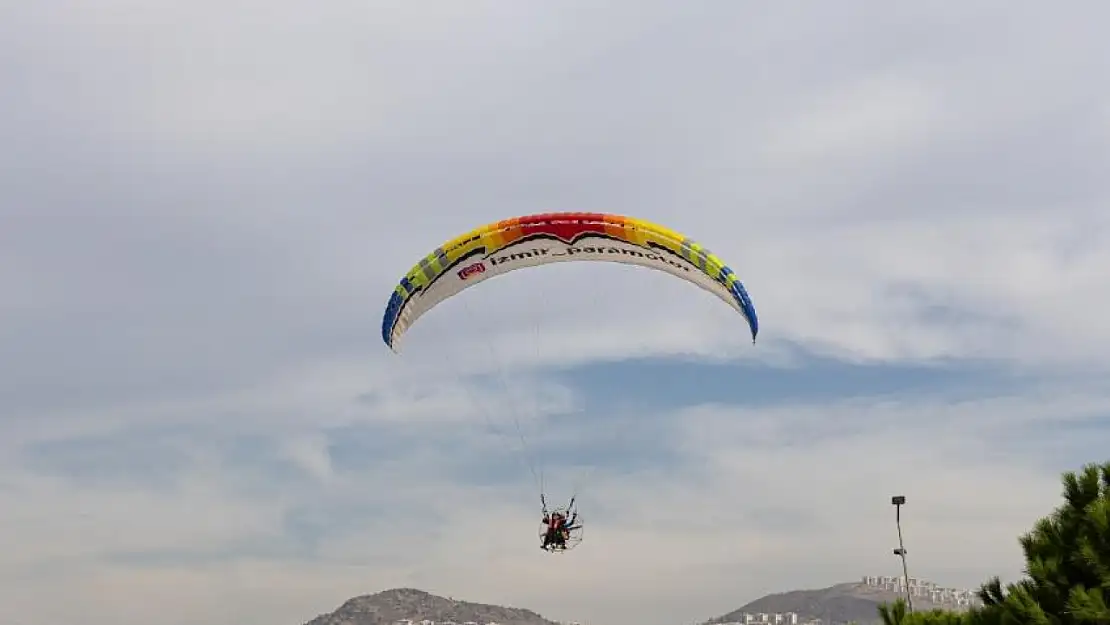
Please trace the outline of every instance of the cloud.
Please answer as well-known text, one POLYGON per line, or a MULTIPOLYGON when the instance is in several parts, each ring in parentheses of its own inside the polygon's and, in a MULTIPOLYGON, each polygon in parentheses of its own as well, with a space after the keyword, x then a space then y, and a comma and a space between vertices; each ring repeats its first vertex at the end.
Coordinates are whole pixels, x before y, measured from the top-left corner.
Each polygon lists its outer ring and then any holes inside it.
POLYGON ((933 89, 894 77, 873 77, 860 84, 803 104, 808 109, 793 116, 771 133, 766 147, 767 157, 771 162, 780 161, 793 164, 810 160, 819 162, 854 152, 855 162, 867 162, 869 156, 905 153, 927 144, 930 136, 938 130, 934 111, 939 105, 932 101, 939 95, 933 89))
MULTIPOLYGON (((693 406, 654 417, 651 404, 627 410, 633 420, 594 398, 596 424, 615 412, 622 424, 655 433, 648 436, 665 454, 632 469, 628 463, 602 467, 590 476, 581 493, 588 540, 568 558, 553 560, 535 552, 531 528, 538 524, 523 469, 507 436, 468 430, 426 431, 404 440, 379 429, 380 445, 389 441, 404 448, 385 453, 359 437, 356 429, 330 430, 331 477, 322 482, 286 458, 286 474, 266 464, 282 460, 285 443, 278 438, 254 440, 254 455, 225 443, 198 455, 176 485, 77 482, 25 475, 18 479, 25 528, 20 541, 4 546, 11 562, 6 577, 33 595, 52 569, 98 571, 83 579, 68 581, 76 611, 84 596, 108 617, 129 618, 154 609, 127 599, 143 583, 154 591, 181 582, 198 603, 177 618, 207 618, 202 606, 217 612, 243 609, 243 618, 256 621, 290 619, 282 610, 296 604, 302 612, 327 609, 347 595, 407 583, 454 595, 532 606, 560 618, 585 618, 594 622, 709 618, 759 594, 797 585, 823 585, 870 572, 893 570, 888 499, 895 492, 908 495, 906 533, 917 574, 952 584, 972 585, 993 573, 1013 578, 1021 567, 1015 537, 1056 503, 1057 472, 1072 466, 1083 447, 1079 438, 1045 434, 1100 424, 1110 414, 1110 398, 1052 386, 984 398, 862 396, 815 404, 780 402, 750 407, 716 403, 693 406), (520 478, 512 485, 467 480, 467 472, 499 458, 504 465, 495 475, 520 478), (647 603, 637 599, 648 589, 657 600, 647 603), (53 523, 32 515, 52 510, 53 523)), ((569 457, 550 456, 546 467, 554 477, 575 470, 569 457)), ((549 423, 550 442, 561 441, 561 421, 549 423)), ((139 467, 150 462, 130 454, 139 467)))
POLYGON ((1101 4, 1087 7, 1087 20, 990 1, 945 8, 851 4, 747 8, 729 4, 692 8, 672 3, 448 6, 377 3, 141 3, 111 0, 91 12, 82 3, 12 5, 0 16, 0 86, 8 97, 0 125, 0 436, 1 581, 15 598, 0 608, 0 620, 111 623, 299 622, 361 593, 404 585, 599 623, 669 623, 721 614, 762 593, 891 570, 888 495, 905 492, 912 568, 945 584, 973 584, 990 574, 1017 575, 1016 535, 1055 503, 1057 472, 1100 457, 1106 411, 1107 201, 1108 116, 1101 4), (678 279, 620 267, 568 264, 504 276, 449 301, 414 326, 398 356, 379 344, 380 309, 406 267, 447 237, 488 220, 552 209, 630 213, 687 231, 728 260, 751 290, 763 324, 754 347, 733 311, 678 279), (588 539, 570 558, 542 558, 535 545, 538 469, 556 499, 581 485, 588 539))

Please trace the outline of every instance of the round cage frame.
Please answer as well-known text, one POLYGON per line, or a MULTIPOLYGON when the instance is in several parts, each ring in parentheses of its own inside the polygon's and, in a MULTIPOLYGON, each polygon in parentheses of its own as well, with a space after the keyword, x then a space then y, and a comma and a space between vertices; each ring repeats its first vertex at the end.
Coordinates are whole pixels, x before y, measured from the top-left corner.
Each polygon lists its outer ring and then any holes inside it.
MULTIPOLYGON (((565 547, 548 547, 543 549, 549 553, 557 554, 571 551, 581 543, 583 538, 583 530, 582 517, 579 513, 574 523, 577 527, 569 532, 565 547)), ((549 514, 562 513, 568 519, 573 516, 572 511, 565 507, 550 509, 549 514)), ((547 528, 546 524, 541 523, 539 528, 538 535, 542 543, 546 534, 547 528)))

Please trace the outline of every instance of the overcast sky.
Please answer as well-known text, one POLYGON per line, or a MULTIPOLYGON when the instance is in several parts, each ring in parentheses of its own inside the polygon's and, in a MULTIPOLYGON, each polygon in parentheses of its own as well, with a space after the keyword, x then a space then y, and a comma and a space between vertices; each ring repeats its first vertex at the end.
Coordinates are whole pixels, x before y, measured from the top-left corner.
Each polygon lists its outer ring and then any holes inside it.
POLYGON ((600 625, 680 625, 714 617, 765 593, 899 573, 890 495, 904 493, 911 573, 950 586, 974 586, 995 573, 1012 580, 1022 569, 1016 537, 1058 502, 1058 473, 1106 457, 1110 331, 1110 49, 1106 3, 964 2, 454 2, 57 0, 0 5, 0 622, 24 625, 298 625, 356 595, 402 586, 600 625), (608 265, 569 264, 518 272, 459 295, 419 321, 396 356, 380 340, 381 309, 401 274, 442 241, 489 220, 552 210, 612 211, 657 221, 705 243, 741 275, 761 316, 760 342, 752 346, 742 317, 705 292, 665 274, 608 265), (539 552, 536 469, 554 500, 580 493, 586 541, 562 558, 539 552))

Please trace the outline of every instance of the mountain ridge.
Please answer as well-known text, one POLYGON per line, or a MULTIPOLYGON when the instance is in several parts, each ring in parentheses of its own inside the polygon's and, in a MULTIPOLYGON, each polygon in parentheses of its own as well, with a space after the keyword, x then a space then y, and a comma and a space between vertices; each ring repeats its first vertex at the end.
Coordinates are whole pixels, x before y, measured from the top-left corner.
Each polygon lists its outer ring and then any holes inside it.
MULTIPOLYGON (((824 588, 797 590, 768 594, 723 615, 704 621, 702 625, 720 625, 726 623, 736 623, 754 625, 800 625, 819 622, 825 625, 841 625, 852 622, 862 625, 881 622, 877 608, 884 603, 890 603, 905 596, 903 592, 887 587, 871 585, 865 582, 843 582, 824 588), (777 622, 772 616, 792 614, 796 615, 796 622, 790 622, 786 619, 777 622), (768 621, 757 620, 762 615, 767 615, 768 621), (755 620, 748 620, 747 615, 751 615, 755 620)), ((912 596, 915 609, 926 610, 937 608, 952 610, 963 610, 967 607, 950 602, 933 601, 927 596, 912 596)))
POLYGON ((426 620, 444 624, 453 623, 460 625, 485 625, 492 622, 501 625, 559 625, 554 621, 547 619, 535 612, 527 609, 457 600, 436 595, 414 588, 395 588, 373 594, 357 596, 346 601, 333 612, 320 615, 309 621, 304 625, 393 625, 398 622, 409 621, 416 623, 426 620))
MULTIPOLYGON (((421 625, 421 621, 428 621, 437 625, 564 625, 529 609, 465 601, 439 596, 414 588, 395 588, 372 594, 357 596, 346 601, 333 612, 317 616, 304 625, 421 625)), ((878 606, 885 602, 891 602, 904 595, 888 586, 868 584, 866 580, 862 582, 844 582, 823 588, 796 590, 768 594, 720 616, 700 621, 701 625, 739 624, 744 625, 839 625, 852 622, 862 625, 881 622, 878 616, 878 606)), ((932 602, 925 596, 913 596, 914 608, 926 610, 934 608, 966 609, 949 603, 932 602)))

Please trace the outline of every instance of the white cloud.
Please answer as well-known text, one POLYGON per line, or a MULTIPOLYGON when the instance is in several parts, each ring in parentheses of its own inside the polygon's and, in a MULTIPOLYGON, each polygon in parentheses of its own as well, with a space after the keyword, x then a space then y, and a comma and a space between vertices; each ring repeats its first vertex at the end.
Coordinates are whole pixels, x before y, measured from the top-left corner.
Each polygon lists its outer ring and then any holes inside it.
POLYGON ((261 480, 214 459, 196 465, 181 487, 168 491, 118 492, 28 476, 9 501, 22 501, 21 513, 9 514, 4 577, 18 596, 41 597, 41 583, 66 583, 72 613, 95 611, 101 619, 139 622, 156 608, 139 597, 172 595, 189 604, 169 622, 215 622, 232 611, 244 622, 258 622, 304 618, 338 605, 346 596, 398 585, 414 585, 456 596, 530 606, 556 617, 603 622, 675 622, 727 611, 763 592, 801 585, 823 585, 896 568, 888 552, 894 540, 889 495, 907 494, 906 532, 915 574, 947 583, 972 585, 995 573, 1013 579, 1021 564, 1015 537, 1057 502, 1057 471, 1072 468, 1071 461, 1044 457, 1036 465, 1004 435, 1038 423, 1057 427, 1110 411, 1110 399, 1054 390, 954 403, 937 400, 925 404, 861 399, 825 405, 790 405, 756 410, 722 406, 696 407, 670 417, 685 464, 621 474, 598 473, 588 484, 581 503, 589 521, 586 543, 567 557, 551 558, 535 550, 536 505, 513 488, 468 486, 446 468, 485 448, 464 436, 437 457, 414 450, 411 459, 332 476, 327 482, 289 483, 276 491, 236 491, 244 479, 261 480), (325 528, 312 561, 276 553, 265 559, 236 552, 236 545, 292 541, 275 523, 299 504, 317 507, 325 528), (96 556, 124 552, 208 553, 224 544, 224 564, 168 560, 149 564, 97 564, 96 556), (87 573, 78 579, 48 574, 55 567, 87 573), (364 504, 380 506, 380 512, 365 518, 352 513, 364 504))
POLYGON ((771 132, 766 148, 768 158, 773 161, 851 161, 870 164, 870 158, 909 153, 927 143, 931 135, 938 130, 938 95, 934 87, 895 77, 870 78, 864 84, 841 88, 838 92, 801 103, 806 110, 789 119, 776 131, 771 132))
POLYGON ((328 442, 326 438, 317 434, 309 434, 291 438, 286 441, 284 451, 293 462, 307 473, 319 480, 326 481, 333 476, 333 470, 331 458, 328 448, 328 442))

